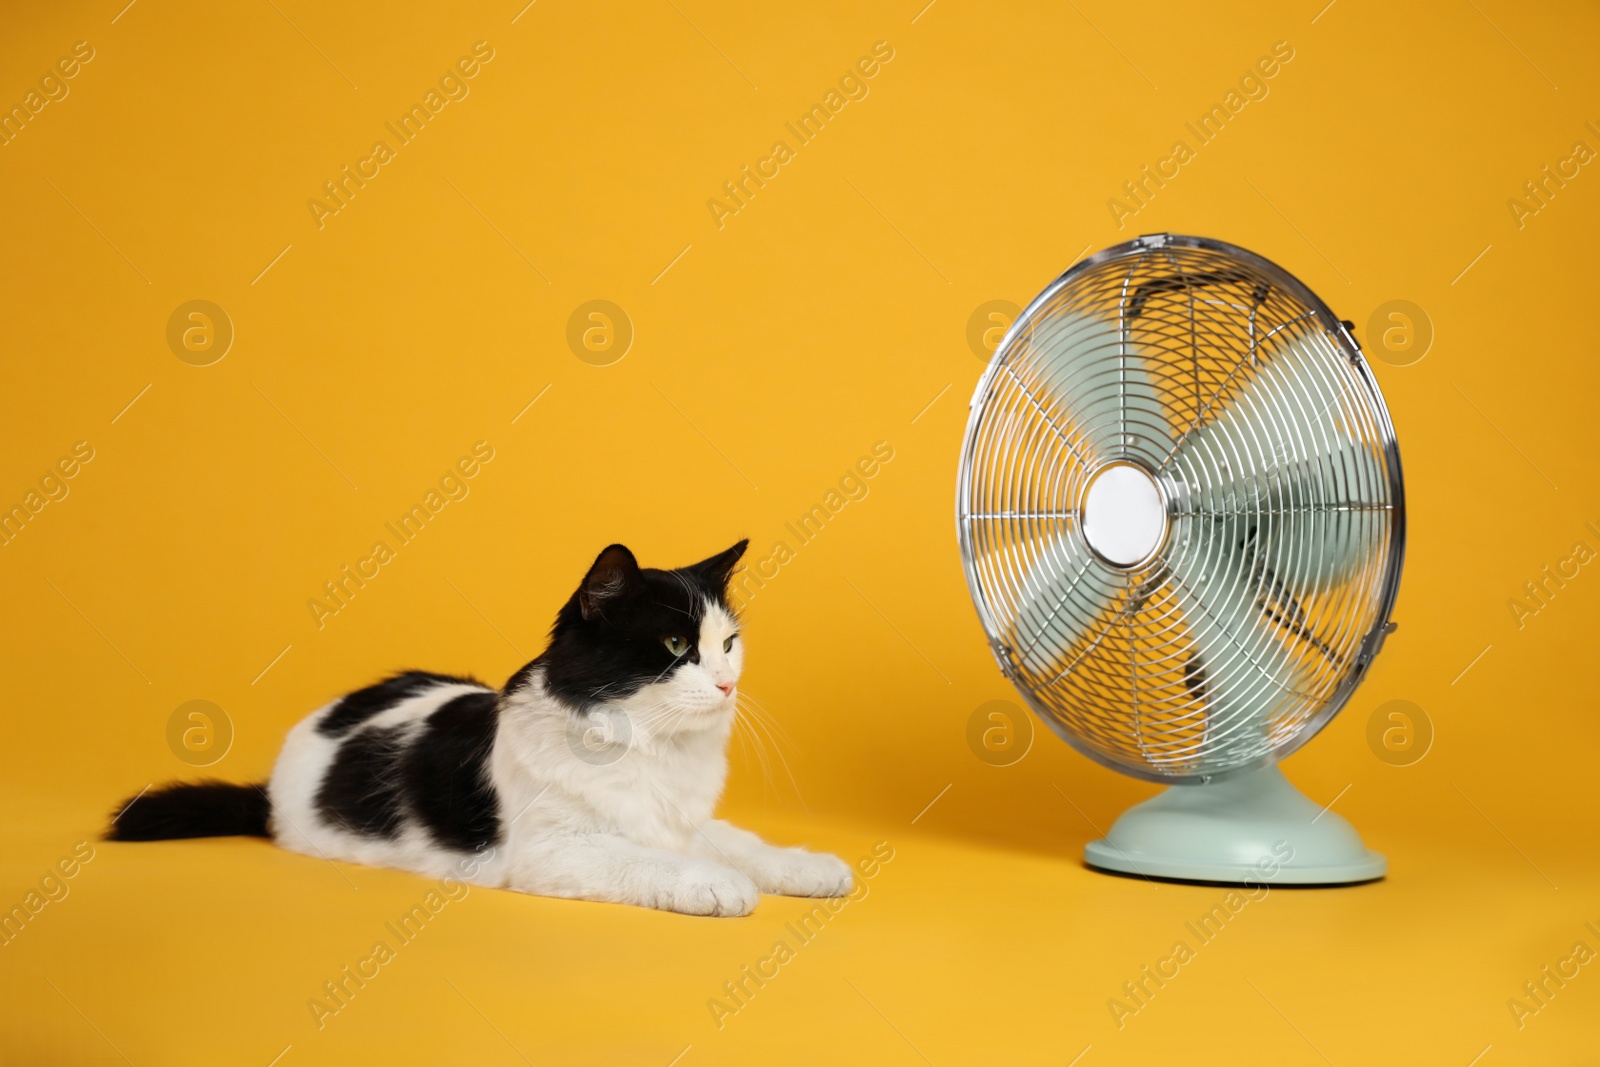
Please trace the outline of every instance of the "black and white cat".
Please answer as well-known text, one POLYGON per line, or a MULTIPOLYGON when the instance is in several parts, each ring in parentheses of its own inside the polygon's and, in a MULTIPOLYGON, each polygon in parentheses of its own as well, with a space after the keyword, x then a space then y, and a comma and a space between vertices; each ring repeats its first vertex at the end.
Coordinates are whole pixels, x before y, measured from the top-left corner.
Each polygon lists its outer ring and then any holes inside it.
POLYGON ((641 569, 627 547, 612 544, 601 553, 557 617, 547 649, 497 691, 477 680, 412 671, 346 696, 312 713, 290 731, 268 784, 172 783, 138 797, 114 817, 107 837, 124 841, 231 835, 262 835, 293 851, 542 895, 631 904, 699 915, 746 915, 764 892, 797 896, 838 896, 852 889, 852 869, 835 856, 773 846, 711 815, 724 786, 744 646, 725 590, 747 541, 706 560, 678 570, 641 569))

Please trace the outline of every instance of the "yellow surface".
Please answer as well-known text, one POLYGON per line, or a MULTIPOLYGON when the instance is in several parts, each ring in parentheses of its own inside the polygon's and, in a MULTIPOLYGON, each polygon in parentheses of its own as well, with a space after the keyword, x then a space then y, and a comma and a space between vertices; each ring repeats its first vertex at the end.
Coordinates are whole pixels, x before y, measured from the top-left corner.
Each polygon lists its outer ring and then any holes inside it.
POLYGON ((712 921, 482 891, 446 903, 320 1030, 307 1004, 432 888, 409 875, 318 862, 247 841, 99 846, 0 953, 5 1063, 537 1063, 1159 1063, 1581 1063, 1596 1055, 1600 967, 1562 961, 1600 949, 1593 776, 1600 494, 1594 429, 1599 118, 1593 8, 1531 9, 1497 0, 1394 8, 1357 0, 1277 6, 838 4, 826 10, 680 0, 603 8, 552 1, 346 9, 294 0, 222 5, 111 2, 12 6, 0 36, 0 100, 20 102, 82 40, 91 53, 0 151, 2 393, 0 503, 20 503, 79 441, 93 454, 0 552, 6 718, 0 906, 18 904, 123 795, 168 777, 261 778, 287 726, 319 702, 401 664, 503 677, 537 651, 554 610, 600 545, 622 539, 650 563, 683 564, 749 534, 755 563, 790 545, 748 607, 749 689, 784 729, 765 755, 737 745, 727 810, 758 829, 861 859, 883 840, 895 857, 806 945, 787 930, 811 905, 769 897, 751 919, 712 921), (1208 945, 1185 932, 1225 891, 1101 877, 1078 865, 1082 844, 1150 788, 1094 766, 1045 733, 1015 766, 987 766, 967 746, 968 719, 985 701, 1014 699, 987 653, 959 570, 950 515, 957 446, 980 361, 968 347, 969 317, 986 301, 1024 302, 1085 250, 1161 229, 1218 236, 1265 254, 1304 279, 1375 347, 1372 313, 1391 299, 1423 308, 1436 336, 1420 363, 1374 362, 1404 447, 1412 530, 1397 633, 1349 709, 1286 768, 1308 795, 1348 816, 1393 865, 1386 883, 1340 892, 1277 890, 1242 907, 1208 945), (494 457, 336 613, 307 607, 481 440, 494 457), (568 350, 568 316, 597 298, 625 308, 634 338, 621 362, 595 367, 568 350), (220 362, 190 366, 168 348, 168 318, 192 299, 220 305, 235 334, 220 362), (1424 759, 1394 767, 1368 745, 1369 719, 1389 700, 1412 701, 1433 729, 1424 759), (184 762, 173 710, 194 699, 219 705, 234 733, 227 754, 204 772, 184 762), (786 531, 881 441, 893 456, 805 546, 786 531), (481 41, 488 58, 409 144, 385 131, 481 41), (1208 145, 1186 131, 1281 43, 1293 54, 1208 145), (1181 940, 1195 956, 1119 1029, 1108 1003, 1181 940), (880 43, 881 61, 810 144, 786 131, 880 43), (1184 139, 1192 157, 1130 218, 1107 203, 1184 139), (794 955, 732 1015, 708 1003, 789 938, 794 955), (1520 1029, 1507 1004, 1547 965, 1577 971, 1520 1029), (737 212, 707 206, 748 165, 777 171, 737 212), (306 206, 349 164, 371 175, 337 213, 306 206), (1569 174, 1543 204, 1510 205, 1548 164, 1569 174), (1569 576, 1519 613, 1509 604, 1549 566, 1569 576))

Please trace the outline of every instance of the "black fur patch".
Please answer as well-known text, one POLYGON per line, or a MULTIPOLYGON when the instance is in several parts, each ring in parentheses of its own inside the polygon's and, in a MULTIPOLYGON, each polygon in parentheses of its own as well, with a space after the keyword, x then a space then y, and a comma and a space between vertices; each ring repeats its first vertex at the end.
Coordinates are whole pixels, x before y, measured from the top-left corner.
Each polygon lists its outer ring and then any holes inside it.
POLYGON ((402 762, 401 773, 406 799, 415 816, 441 846, 472 852, 498 842, 500 831, 499 797, 490 782, 488 762, 496 731, 498 693, 487 692, 458 695, 431 714, 411 743, 402 762))
POLYGON ((240 835, 267 837, 270 808, 264 785, 243 785, 212 781, 192 783, 173 783, 152 789, 124 803, 113 816, 105 838, 117 841, 142 841, 240 835))
POLYGON ((397 674, 379 683, 349 694, 340 700, 319 723, 317 729, 325 736, 338 737, 362 722, 434 686, 448 684, 469 684, 489 688, 475 679, 412 670, 397 674))
POLYGON ((670 676, 683 662, 698 662, 697 639, 707 599, 726 608, 727 581, 748 543, 743 540, 726 551, 694 565, 674 570, 639 568, 627 548, 614 544, 601 553, 578 589, 559 612, 546 651, 514 675, 505 688, 508 693, 526 684, 535 669, 542 669, 548 691, 578 711, 634 693, 650 683, 670 676), (676 658, 665 646, 665 638, 675 635, 686 637, 692 645, 687 653, 676 658))
POLYGON ((365 730, 350 737, 343 743, 326 773, 316 797, 318 810, 329 824, 370 836, 387 839, 398 835, 403 819, 399 765, 403 752, 403 726, 365 730))

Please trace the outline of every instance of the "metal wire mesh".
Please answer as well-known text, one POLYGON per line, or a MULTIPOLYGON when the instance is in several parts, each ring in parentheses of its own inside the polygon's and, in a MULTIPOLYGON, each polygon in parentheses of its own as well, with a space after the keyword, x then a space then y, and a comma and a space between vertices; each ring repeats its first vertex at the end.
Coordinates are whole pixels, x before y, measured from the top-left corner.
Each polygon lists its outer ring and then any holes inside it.
POLYGON ((1219 241, 1159 234, 1109 249, 1075 266, 1038 297, 1008 330, 975 394, 960 465, 957 511, 963 562, 979 614, 1002 669, 1040 716, 1082 753, 1129 774, 1162 782, 1203 780, 1275 761, 1304 743, 1339 710, 1377 653, 1397 588, 1403 552, 1404 510, 1398 451, 1384 402, 1358 350, 1330 310, 1297 280, 1266 260, 1219 241), (1164 502, 1166 530, 1148 559, 1121 567, 1098 554, 1085 538, 1081 510, 1087 487, 1108 464, 1131 463, 1153 476, 1164 502))

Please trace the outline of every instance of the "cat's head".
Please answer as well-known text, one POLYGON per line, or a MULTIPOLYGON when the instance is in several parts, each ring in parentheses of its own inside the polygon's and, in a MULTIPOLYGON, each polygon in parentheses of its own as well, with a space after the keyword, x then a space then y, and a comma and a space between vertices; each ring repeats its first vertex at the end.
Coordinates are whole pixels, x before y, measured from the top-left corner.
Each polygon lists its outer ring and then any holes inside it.
POLYGON ((574 708, 587 711, 601 705, 625 704, 634 716, 644 719, 657 735, 702 729, 731 717, 743 661, 743 644, 737 619, 727 601, 728 580, 749 542, 740 541, 729 549, 693 565, 672 570, 641 568, 630 550, 618 543, 603 549, 557 617, 548 650, 540 658, 547 690, 574 708))

